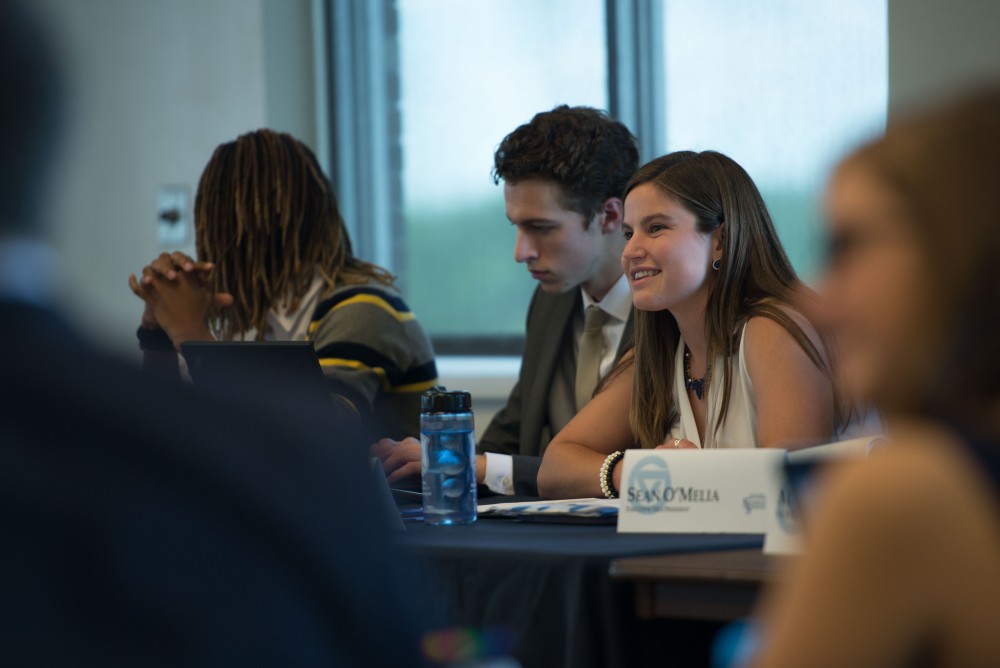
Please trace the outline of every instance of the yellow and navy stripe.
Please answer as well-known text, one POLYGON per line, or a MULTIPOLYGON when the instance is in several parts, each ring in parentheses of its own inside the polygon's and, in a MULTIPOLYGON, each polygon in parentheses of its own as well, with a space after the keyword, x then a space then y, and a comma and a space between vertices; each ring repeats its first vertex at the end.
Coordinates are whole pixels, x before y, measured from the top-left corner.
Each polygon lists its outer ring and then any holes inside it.
POLYGON ((329 314, 340 309, 359 304, 366 304, 379 308, 388 313, 399 322, 406 322, 415 320, 415 316, 402 299, 375 288, 360 286, 339 291, 329 298, 320 302, 314 311, 309 328, 309 335, 313 334, 318 326, 320 320, 329 314))
POLYGON ((383 354, 363 344, 348 342, 335 342, 318 349, 316 354, 322 367, 339 367, 359 371, 369 371, 378 376, 382 384, 382 389, 387 392, 398 393, 424 392, 438 383, 436 366, 433 360, 404 370, 383 354))

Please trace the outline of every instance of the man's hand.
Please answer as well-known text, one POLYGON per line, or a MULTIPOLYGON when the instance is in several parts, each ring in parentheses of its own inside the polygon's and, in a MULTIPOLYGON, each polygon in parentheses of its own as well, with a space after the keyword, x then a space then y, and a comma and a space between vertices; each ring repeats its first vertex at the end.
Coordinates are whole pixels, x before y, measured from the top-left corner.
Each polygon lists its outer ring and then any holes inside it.
POLYGON ((385 438, 370 446, 370 455, 378 458, 381 462, 389 483, 393 483, 408 477, 421 474, 421 445, 419 441, 411 436, 400 441, 385 438))

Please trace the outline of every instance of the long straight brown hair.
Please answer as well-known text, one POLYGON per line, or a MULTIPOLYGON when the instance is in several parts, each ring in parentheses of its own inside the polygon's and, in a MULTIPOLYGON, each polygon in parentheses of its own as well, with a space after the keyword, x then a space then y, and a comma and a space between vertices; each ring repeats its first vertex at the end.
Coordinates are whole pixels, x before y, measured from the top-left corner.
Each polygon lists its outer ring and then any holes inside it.
MULTIPOLYGON (((697 231, 708 235, 724 224, 722 263, 710 287, 705 317, 709 361, 737 354, 742 325, 752 316, 769 317, 787 330, 819 369, 832 378, 828 361, 786 311, 803 289, 778 239, 773 223, 757 187, 744 169, 729 157, 714 151, 697 152, 683 151, 662 156, 639 168, 626 186, 625 197, 638 186, 649 182, 697 216, 697 231)), ((680 416, 674 392, 675 357, 680 336, 676 321, 670 311, 636 311, 634 323, 634 381, 629 416, 630 425, 637 442, 646 449, 661 445, 680 416)), ((721 368, 723 400, 716 424, 707 428, 717 430, 728 413, 732 384, 730 364, 721 368)), ((713 366, 705 385, 714 383, 719 369, 713 366)), ((841 409, 834 405, 839 424, 841 409)), ((824 340, 828 356, 833 352, 824 340)))
POLYGON ((233 294, 234 304, 214 314, 212 327, 217 336, 227 340, 254 327, 257 338, 262 340, 269 311, 279 303, 288 310, 295 310, 317 274, 323 278, 325 295, 342 283, 362 283, 371 278, 390 285, 394 280, 386 270, 353 257, 350 240, 330 185, 311 150, 289 134, 262 129, 241 136, 216 148, 200 179, 195 204, 196 243, 199 260, 215 262, 214 290, 233 294))

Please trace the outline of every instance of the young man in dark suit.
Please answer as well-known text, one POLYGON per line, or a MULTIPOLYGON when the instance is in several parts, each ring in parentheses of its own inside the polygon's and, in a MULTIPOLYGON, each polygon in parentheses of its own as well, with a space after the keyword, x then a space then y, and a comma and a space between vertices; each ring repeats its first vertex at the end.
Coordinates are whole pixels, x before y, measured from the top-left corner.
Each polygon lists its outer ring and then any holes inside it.
POLYGON ((411 600, 381 525, 377 497, 368 484, 366 442, 354 443, 345 429, 324 419, 324 406, 294 394, 264 408, 255 398, 254 385, 232 387, 225 397, 201 395, 182 384, 159 382, 90 348, 52 308, 56 259, 41 239, 39 212, 63 108, 57 68, 42 31, 16 0, 0 2, 0 87, 7 101, 0 106, 0 405, 0 643, 6 665, 143 666, 176 665, 419 665, 419 622, 402 610, 411 600))
MULTIPOLYGON (((477 445, 477 480, 500 494, 537 495, 536 477, 540 459, 549 441, 589 399, 600 377, 607 374, 631 333, 631 295, 619 261, 623 247, 621 193, 639 163, 635 138, 624 125, 591 108, 562 106, 539 114, 507 136, 495 152, 494 179, 503 182, 507 217, 517 229, 515 256, 539 283, 528 311, 525 347, 519 378, 504 408, 495 416, 477 445)), ((420 473, 420 445, 414 438, 398 442, 385 439, 373 446, 392 481, 420 473)))

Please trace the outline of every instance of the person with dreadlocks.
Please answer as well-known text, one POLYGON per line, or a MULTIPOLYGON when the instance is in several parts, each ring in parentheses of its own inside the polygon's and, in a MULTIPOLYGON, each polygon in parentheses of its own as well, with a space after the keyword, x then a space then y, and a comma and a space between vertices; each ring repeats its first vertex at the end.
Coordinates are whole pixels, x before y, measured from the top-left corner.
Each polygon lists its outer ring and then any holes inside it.
POLYGON ((400 437, 419 431, 419 395, 438 381, 431 342, 394 286, 394 278, 384 269, 355 257, 334 193, 314 155, 304 144, 287 134, 261 129, 218 146, 200 178, 195 205, 197 261, 180 252, 162 254, 144 268, 140 278, 129 276, 130 287, 146 304, 137 336, 148 360, 165 355, 175 364, 182 342, 205 340, 312 340, 321 364, 332 386, 363 414, 373 415, 383 434, 400 437))

